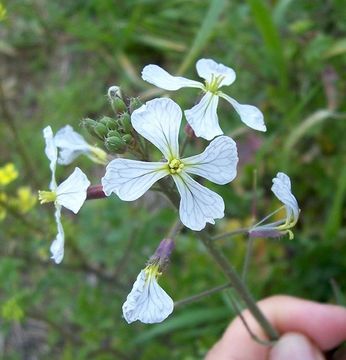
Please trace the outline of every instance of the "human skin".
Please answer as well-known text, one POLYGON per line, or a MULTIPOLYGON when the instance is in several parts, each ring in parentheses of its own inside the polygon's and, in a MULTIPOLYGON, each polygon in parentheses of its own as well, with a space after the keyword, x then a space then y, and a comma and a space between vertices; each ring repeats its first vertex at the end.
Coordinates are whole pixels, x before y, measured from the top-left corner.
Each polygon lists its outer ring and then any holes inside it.
MULTIPOLYGON (((205 360, 316 360, 325 359, 323 353, 336 347, 346 339, 346 308, 340 306, 321 304, 288 296, 275 296, 260 301, 258 305, 264 314, 281 336, 279 340, 274 346, 263 346, 253 340, 245 328, 239 316, 231 323, 221 338, 208 353, 205 360)), ((266 339, 264 332, 249 312, 245 311, 243 315, 253 332, 261 339, 266 339)), ((346 360, 346 354, 337 359, 346 360)))

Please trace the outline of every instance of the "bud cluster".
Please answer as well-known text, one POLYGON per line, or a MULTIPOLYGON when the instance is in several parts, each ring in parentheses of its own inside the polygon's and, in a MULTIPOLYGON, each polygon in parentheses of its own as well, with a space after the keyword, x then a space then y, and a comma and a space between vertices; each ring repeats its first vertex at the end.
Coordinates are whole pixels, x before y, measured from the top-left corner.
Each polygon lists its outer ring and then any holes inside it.
POLYGON ((82 121, 82 125, 86 128, 91 135, 96 137, 104 142, 104 146, 110 153, 121 154, 132 148, 135 149, 136 147, 131 121, 130 114, 142 105, 142 104, 138 98, 130 98, 128 106, 121 96, 120 87, 113 86, 109 88, 107 96, 115 115, 114 117, 104 116, 98 121, 88 118, 87 118, 82 121))

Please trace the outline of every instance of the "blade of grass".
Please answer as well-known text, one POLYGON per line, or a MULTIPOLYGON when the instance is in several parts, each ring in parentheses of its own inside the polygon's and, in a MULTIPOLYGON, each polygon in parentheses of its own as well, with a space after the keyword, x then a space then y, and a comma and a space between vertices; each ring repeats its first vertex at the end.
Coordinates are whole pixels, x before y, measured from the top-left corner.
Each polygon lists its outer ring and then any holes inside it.
POLYGON ((285 96, 287 94, 288 82, 288 76, 281 38, 277 29, 274 23, 271 11, 262 0, 247 0, 252 12, 255 23, 259 30, 263 39, 267 54, 267 60, 271 63, 272 67, 275 72, 274 75, 278 78, 281 92, 281 96, 285 96))
POLYGON ((203 48, 207 44, 210 37, 215 26, 218 22, 224 8, 225 0, 212 0, 205 17, 196 35, 190 50, 185 57, 183 61, 177 70, 177 74, 181 75, 188 69, 191 64, 197 57, 203 48))

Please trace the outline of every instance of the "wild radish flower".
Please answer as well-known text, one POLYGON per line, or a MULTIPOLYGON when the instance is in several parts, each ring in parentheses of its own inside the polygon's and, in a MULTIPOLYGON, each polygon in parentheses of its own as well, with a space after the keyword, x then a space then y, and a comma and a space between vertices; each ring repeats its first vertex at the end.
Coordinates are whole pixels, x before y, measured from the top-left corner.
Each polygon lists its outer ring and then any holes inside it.
POLYGON ((204 83, 188 79, 178 76, 173 76, 157 65, 149 65, 145 66, 142 72, 142 78, 146 81, 156 86, 166 90, 177 90, 184 87, 188 87, 199 88, 205 93, 199 103, 192 108, 185 111, 186 118, 197 136, 210 140, 216 136, 223 134, 218 122, 217 109, 219 97, 223 98, 231 104, 239 115, 242 121, 248 126, 256 130, 262 131, 266 131, 262 112, 256 106, 241 104, 220 90, 221 86, 229 86, 235 81, 236 75, 233 69, 217 63, 213 60, 209 59, 199 59, 196 64, 197 74, 204 79, 204 83))
POLYGON ((50 185, 49 187, 50 191, 39 191, 39 199, 42 204, 52 202, 54 202, 55 208, 55 221, 56 219, 58 233, 50 248, 52 254, 52 258, 57 264, 62 261, 64 253, 64 232, 61 221, 61 208, 64 207, 70 210, 76 214, 80 209, 86 198, 86 191, 90 184, 90 183, 85 174, 77 167, 75 169, 73 173, 63 182, 59 185, 56 184, 55 174, 57 159, 57 148, 53 136, 52 128, 49 126, 42 131, 46 142, 45 152, 50 162, 50 167, 52 174, 50 185))
POLYGON ((191 178, 189 174, 194 174, 205 178, 217 184, 226 184, 235 178, 238 159, 236 145, 230 137, 220 136, 212 141, 202 154, 181 159, 179 155, 178 137, 182 114, 180 107, 173 101, 166 98, 152 100, 133 112, 131 120, 133 128, 141 135, 157 147, 162 153, 166 160, 159 162, 150 162, 122 159, 118 158, 111 161, 106 168, 106 173, 102 180, 104 193, 108 196, 113 192, 121 199, 127 201, 132 201, 137 199, 145 193, 155 182, 168 175, 172 176, 181 197, 179 210, 180 218, 183 224, 193 230, 199 231, 203 229, 207 223, 215 224, 214 220, 224 216, 224 202, 221 196, 201 185, 191 178))
POLYGON ((170 297, 159 285, 157 281, 158 277, 161 276, 166 263, 174 246, 173 240, 169 239, 164 239, 161 242, 155 253, 151 258, 147 266, 139 273, 131 291, 122 307, 125 320, 129 323, 131 323, 137 320, 148 324, 159 323, 166 319, 172 312, 174 307, 173 301, 170 297))
POLYGON ((54 138, 55 145, 59 148, 59 154, 58 163, 63 165, 67 165, 73 162, 73 160, 82 154, 86 155, 93 161, 97 163, 103 164, 107 164, 107 156, 106 152, 99 148, 95 146, 89 145, 81 135, 73 130, 73 129, 70 125, 66 125, 66 126, 59 130, 56 134, 54 138))
POLYGON ((286 174, 279 172, 273 180, 273 184, 271 189, 275 195, 284 205, 286 212, 286 218, 269 224, 261 225, 264 221, 282 209, 282 207, 275 211, 253 227, 249 232, 250 237, 278 237, 282 235, 288 234, 290 239, 293 239, 294 236, 292 230, 290 229, 294 227, 298 220, 300 210, 296 199, 291 191, 291 183, 289 178, 286 174))

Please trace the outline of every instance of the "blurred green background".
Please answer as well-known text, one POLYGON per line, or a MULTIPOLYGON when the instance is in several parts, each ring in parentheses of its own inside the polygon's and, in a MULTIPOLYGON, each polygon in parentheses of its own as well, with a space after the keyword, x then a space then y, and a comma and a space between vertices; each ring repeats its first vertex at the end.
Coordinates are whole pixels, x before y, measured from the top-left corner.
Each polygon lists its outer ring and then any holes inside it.
MULTIPOLYGON (((228 186, 213 188, 225 198, 227 216, 214 227, 215 233, 234 229, 250 223, 253 192, 253 172, 257 170, 258 188, 258 218, 263 217, 279 205, 270 191, 271 180, 279 170, 291 176, 294 191, 302 211, 294 239, 256 240, 247 281, 256 298, 282 293, 333 303, 344 300, 346 285, 346 227, 345 223, 346 159, 346 72, 346 4, 343 0, 296 1, 159 0, 91 1, 8 0, 1 2, 0 13, 0 140, 0 172, 11 175, 0 177, 0 337, 0 359, 200 359, 221 334, 234 314, 226 290, 195 303, 177 308, 165 322, 158 325, 128 324, 122 319, 121 307, 138 273, 174 221, 176 215, 163 199, 152 193, 134 203, 124 203, 114 198, 87 202, 76 217, 64 211, 63 219, 66 235, 65 258, 58 267, 49 258, 49 246, 56 232, 52 208, 35 203, 36 190, 47 188, 50 176, 41 130, 50 124, 55 132, 65 124, 70 124, 92 142, 96 142, 79 126, 83 117, 97 118, 113 114, 105 96, 108 86, 120 85, 125 96, 140 96, 144 101, 163 93, 141 80, 140 72, 145 64, 159 64, 170 72, 198 80, 194 65, 200 57, 211 58, 235 69, 238 81, 224 91, 241 102, 256 105, 264 111, 268 132, 263 134, 244 127, 225 101, 220 101, 219 114, 222 128, 237 141, 241 162, 237 179, 228 186)), ((174 299, 178 300, 224 283, 225 279, 191 231, 180 234, 169 268, 159 282, 174 299)), ((220 241, 220 247, 235 266, 241 270, 247 238, 239 236, 220 241)), ((77 164, 96 185, 104 173, 104 168, 92 164, 85 158, 79 158, 72 166, 58 169, 58 180, 66 178, 77 164)), ((169 94, 185 109, 191 107, 197 97, 192 88, 169 94)), ((190 152, 197 153, 206 145, 198 141, 190 152)))

